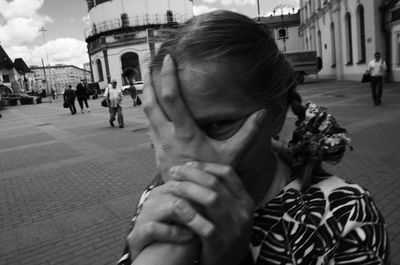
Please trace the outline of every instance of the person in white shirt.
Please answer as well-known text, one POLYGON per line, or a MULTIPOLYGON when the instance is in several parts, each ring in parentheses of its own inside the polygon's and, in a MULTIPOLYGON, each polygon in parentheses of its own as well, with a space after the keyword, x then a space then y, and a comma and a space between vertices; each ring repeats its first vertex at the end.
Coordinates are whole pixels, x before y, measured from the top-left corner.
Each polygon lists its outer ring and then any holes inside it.
POLYGON ((112 127, 114 127, 115 116, 117 115, 117 117, 118 123, 120 128, 124 128, 124 121, 122 112, 122 108, 121 104, 122 100, 122 91, 120 87, 117 87, 117 80, 113 79, 111 83, 106 89, 104 93, 104 96, 108 99, 108 103, 110 115, 110 119, 109 122, 112 127))
POLYGON ((380 52, 375 52, 374 56, 375 58, 376 59, 370 61, 368 65, 367 72, 371 74, 371 88, 374 105, 379 105, 383 102, 381 102, 383 86, 383 79, 384 73, 387 69, 385 61, 381 60, 381 56, 380 52))

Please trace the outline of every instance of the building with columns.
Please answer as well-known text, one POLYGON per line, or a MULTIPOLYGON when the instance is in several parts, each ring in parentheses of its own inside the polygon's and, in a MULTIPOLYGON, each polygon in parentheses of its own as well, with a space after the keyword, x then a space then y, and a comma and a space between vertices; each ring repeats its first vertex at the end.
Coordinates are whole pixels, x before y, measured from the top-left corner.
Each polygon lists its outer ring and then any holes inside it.
POLYGON ((161 43, 160 29, 172 27, 187 20, 193 16, 193 3, 189 0, 137 0, 133 1, 127 0, 86 0, 90 17, 90 27, 86 29, 85 34, 90 62, 91 71, 93 75, 93 81, 99 83, 101 89, 104 89, 111 81, 111 79, 116 79, 119 85, 126 85, 131 80, 139 81, 143 78, 142 74, 150 58, 150 55, 158 48, 161 43))
POLYGON ((306 50, 316 50, 318 55, 322 57, 323 67, 318 76, 325 78, 333 78, 339 80, 360 80, 367 67, 369 61, 373 59, 375 51, 381 52, 383 59, 387 62, 388 68, 387 80, 400 81, 400 29, 399 0, 304 0, 300 0, 300 23, 299 31, 303 38, 302 46, 306 50))

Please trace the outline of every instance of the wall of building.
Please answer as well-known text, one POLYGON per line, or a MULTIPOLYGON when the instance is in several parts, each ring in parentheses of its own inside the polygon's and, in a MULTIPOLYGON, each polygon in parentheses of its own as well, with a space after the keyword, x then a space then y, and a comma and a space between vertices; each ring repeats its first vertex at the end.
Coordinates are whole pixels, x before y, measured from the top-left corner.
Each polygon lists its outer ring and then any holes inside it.
POLYGON ((303 37, 303 44, 306 49, 312 50, 316 50, 323 60, 323 67, 318 76, 325 78, 335 78, 338 80, 359 80, 367 67, 368 61, 372 59, 375 51, 379 51, 384 55, 385 44, 383 31, 381 29, 381 15, 379 9, 383 1, 381 0, 361 0, 355 1, 335 0, 320 2, 322 1, 310 1, 300 0, 303 37), (366 57, 364 61, 361 60, 361 51, 359 19, 357 14, 357 10, 360 5, 364 8, 365 53, 366 57), (346 13, 350 14, 352 47, 352 60, 350 60, 348 45, 349 36, 346 21, 346 13), (331 26, 333 22, 334 30, 332 33, 331 26))
POLYGON ((392 39, 391 37, 392 56, 391 61, 392 75, 393 81, 400 82, 400 21, 398 21, 392 25, 391 34, 392 39))
POLYGON ((295 51, 302 50, 302 39, 299 35, 298 28, 298 26, 295 26, 291 27, 287 27, 287 34, 288 38, 284 41, 286 42, 284 44, 283 39, 279 39, 277 38, 278 34, 278 28, 274 30, 275 40, 279 49, 279 50, 284 51, 285 45, 286 47, 286 51, 295 51))

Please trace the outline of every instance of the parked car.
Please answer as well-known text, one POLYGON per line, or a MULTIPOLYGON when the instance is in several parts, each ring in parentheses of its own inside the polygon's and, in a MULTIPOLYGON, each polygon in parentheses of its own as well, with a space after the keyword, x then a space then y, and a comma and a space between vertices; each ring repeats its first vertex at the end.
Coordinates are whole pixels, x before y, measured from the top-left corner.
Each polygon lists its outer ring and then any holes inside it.
POLYGON ((100 93, 100 87, 98 83, 96 82, 92 83, 88 83, 88 85, 87 83, 88 89, 89 98, 90 96, 93 100, 94 99, 98 98, 98 96, 100 93))
POLYGON ((5 98, 9 103, 11 105, 17 105, 17 101, 20 100, 20 103, 24 105, 25 104, 34 104, 34 103, 38 104, 42 103, 42 101, 41 97, 36 96, 32 96, 25 93, 20 92, 18 93, 14 93, 8 94, 5 98))
MULTIPOLYGON (((136 89, 138 95, 139 94, 143 93, 143 89, 144 85, 143 81, 136 81, 135 80, 134 85, 136 89)), ((131 92, 129 91, 130 85, 124 85, 126 86, 122 86, 122 91, 124 91, 124 94, 128 94, 131 92)))

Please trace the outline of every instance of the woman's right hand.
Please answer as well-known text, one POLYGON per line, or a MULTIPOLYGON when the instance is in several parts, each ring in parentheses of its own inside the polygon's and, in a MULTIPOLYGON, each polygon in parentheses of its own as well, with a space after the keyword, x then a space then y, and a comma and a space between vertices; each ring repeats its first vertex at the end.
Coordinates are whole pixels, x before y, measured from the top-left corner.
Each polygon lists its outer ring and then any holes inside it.
POLYGON ((189 229, 178 223, 184 223, 194 217, 201 218, 200 224, 210 225, 209 222, 200 216, 196 215, 196 210, 186 201, 170 193, 169 184, 164 184, 153 189, 143 204, 140 213, 136 218, 134 226, 127 238, 132 261, 148 246, 154 243, 165 243, 184 244, 188 243, 194 239, 194 233, 189 229))

